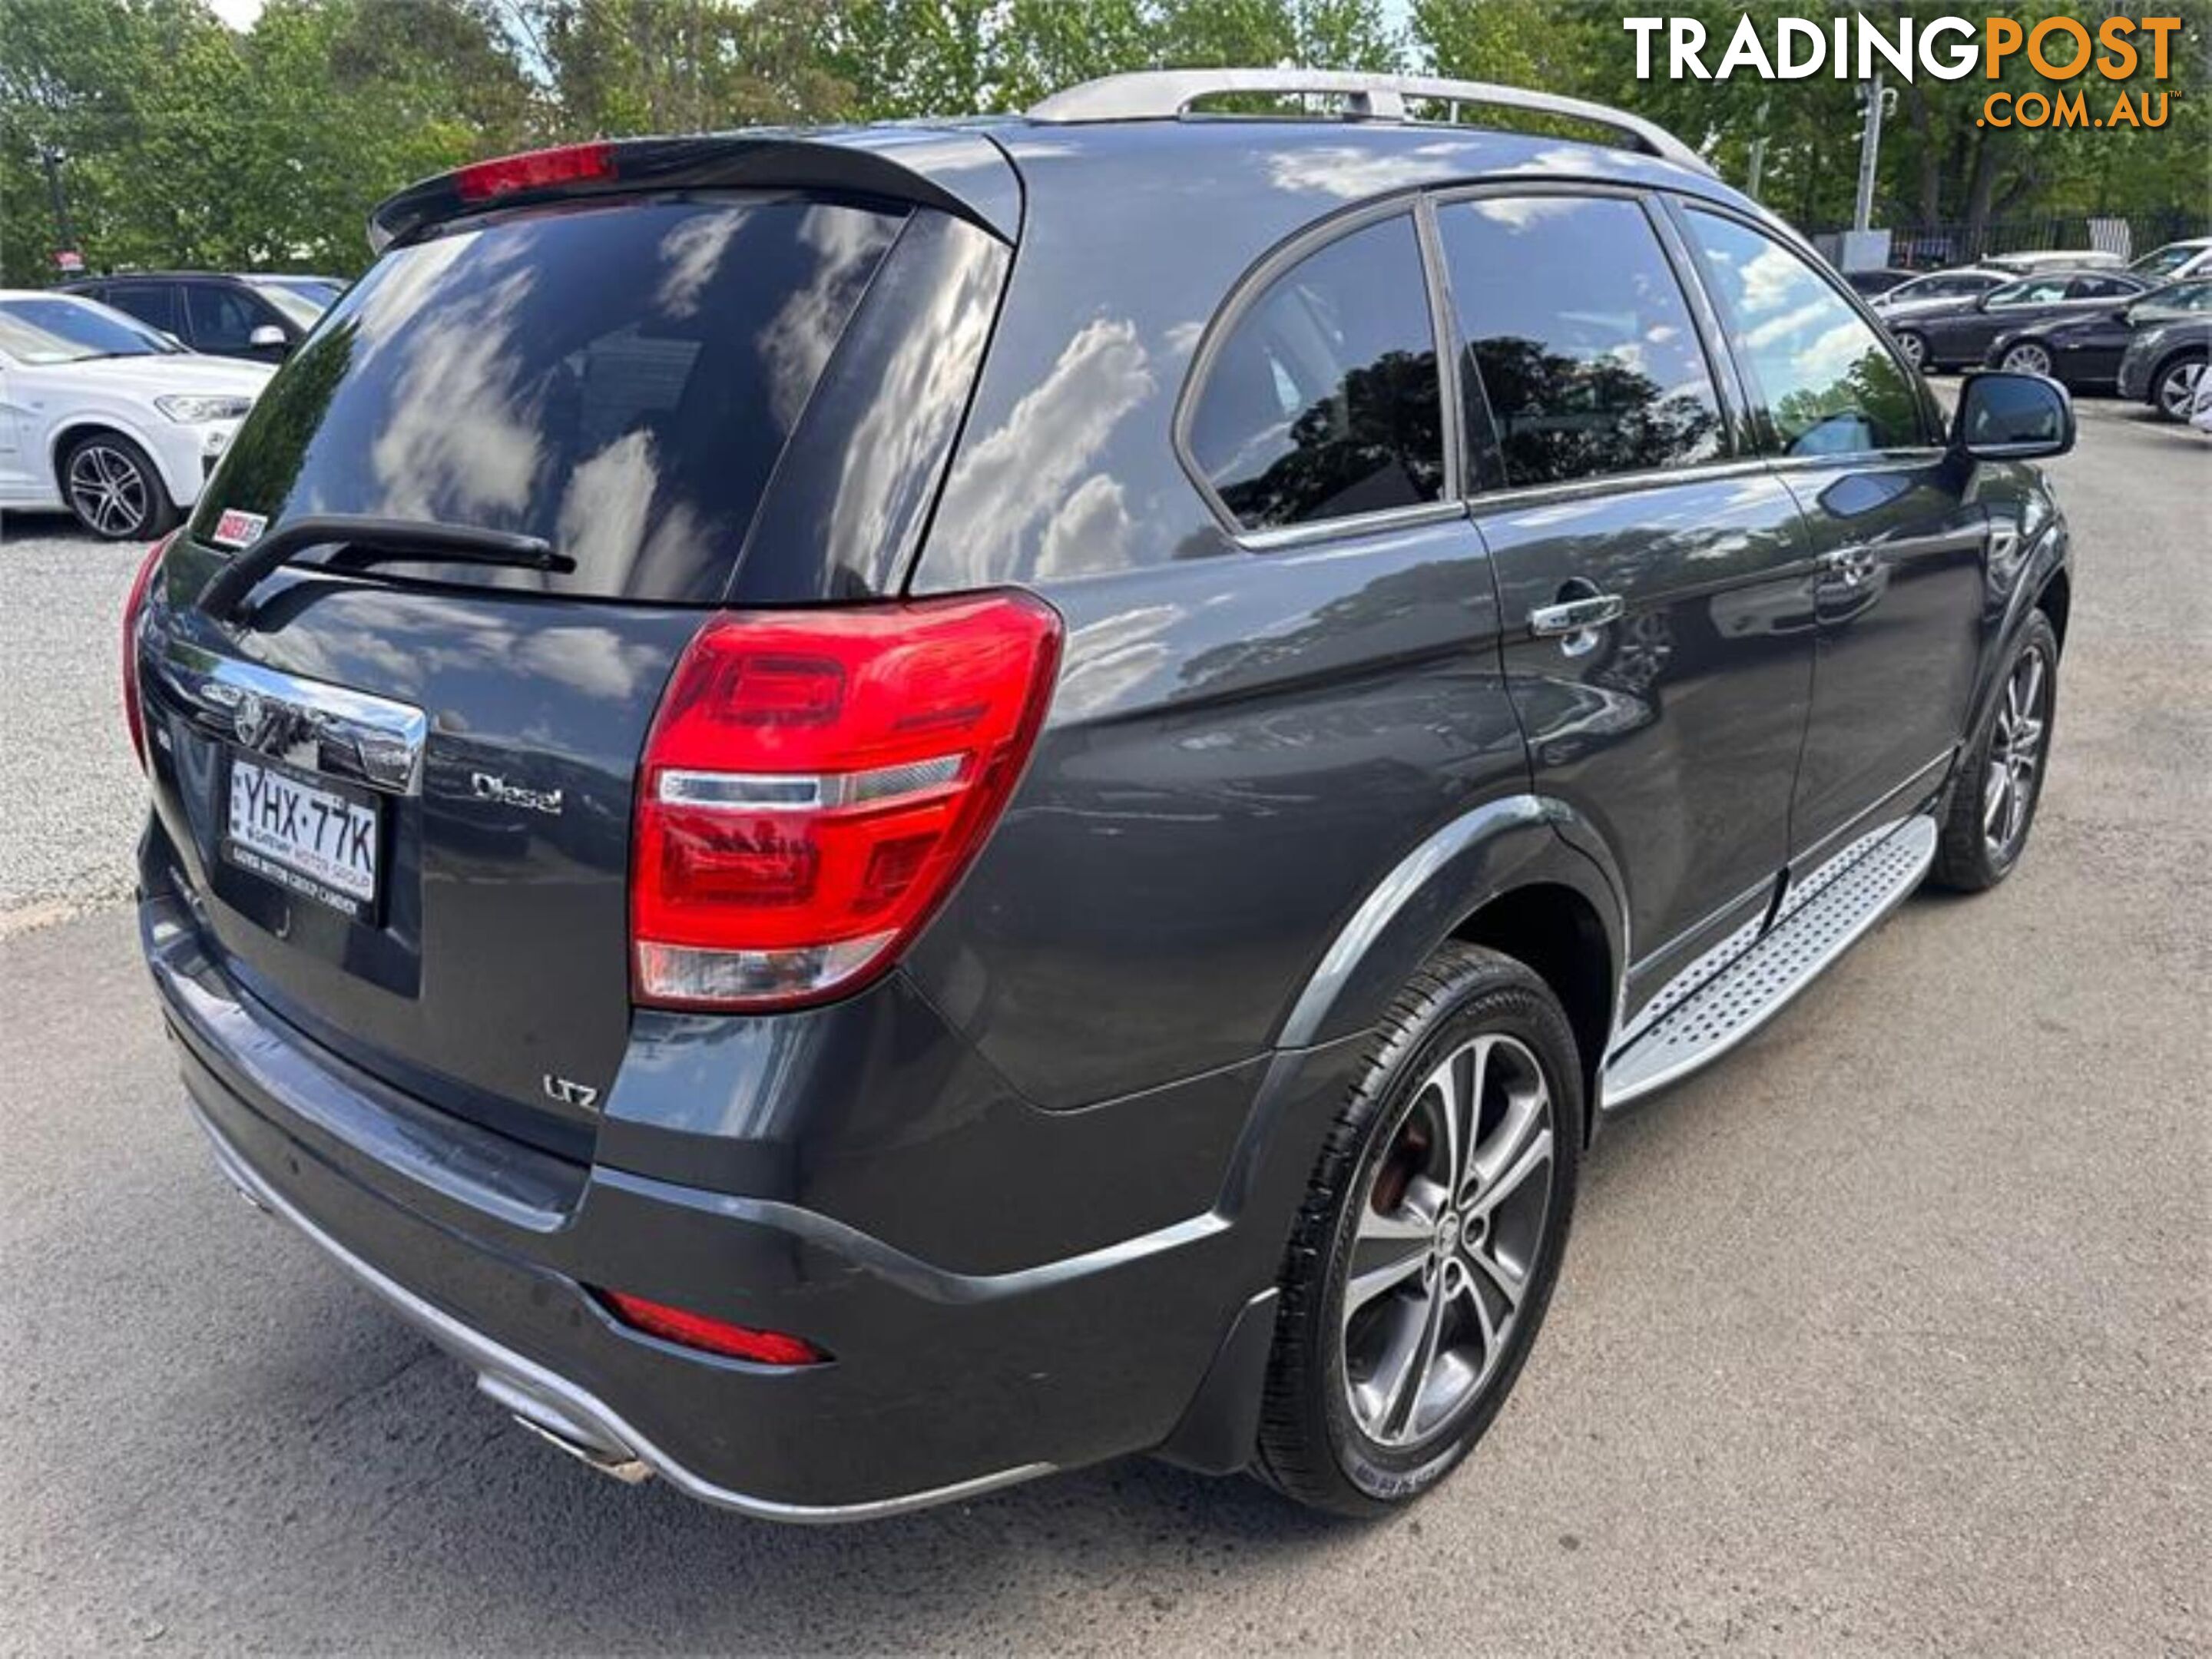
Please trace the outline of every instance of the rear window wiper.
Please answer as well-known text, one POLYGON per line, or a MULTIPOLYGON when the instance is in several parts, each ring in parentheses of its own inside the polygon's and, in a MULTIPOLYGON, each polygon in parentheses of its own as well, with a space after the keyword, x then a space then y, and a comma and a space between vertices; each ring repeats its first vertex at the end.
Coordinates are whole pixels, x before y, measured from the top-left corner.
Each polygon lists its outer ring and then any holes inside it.
POLYGON ((354 515, 313 515, 292 520, 240 551, 204 588, 195 603, 199 611, 219 622, 235 618, 244 600, 266 576, 301 552, 316 546, 340 546, 349 567, 404 559, 518 568, 558 574, 573 573, 576 564, 540 538, 475 527, 354 515))

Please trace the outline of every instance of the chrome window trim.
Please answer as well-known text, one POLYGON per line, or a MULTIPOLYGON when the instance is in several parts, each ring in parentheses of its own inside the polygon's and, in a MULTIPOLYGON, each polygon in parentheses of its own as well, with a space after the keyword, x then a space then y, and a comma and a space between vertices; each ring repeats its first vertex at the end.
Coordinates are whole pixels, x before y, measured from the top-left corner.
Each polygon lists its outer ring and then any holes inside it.
POLYGON ((1545 506, 1677 484, 1722 481, 1733 477, 1771 475, 1771 465, 1762 457, 1730 458, 1686 467, 1644 469, 1561 482, 1505 487, 1483 491, 1463 504, 1480 518, 1502 509, 1545 506))
POLYGON ((1237 544, 1245 550, 1258 553, 1310 545, 1343 538, 1466 520, 1468 508, 1464 500, 1450 499, 1318 521, 1310 525, 1295 525, 1237 534, 1237 544))

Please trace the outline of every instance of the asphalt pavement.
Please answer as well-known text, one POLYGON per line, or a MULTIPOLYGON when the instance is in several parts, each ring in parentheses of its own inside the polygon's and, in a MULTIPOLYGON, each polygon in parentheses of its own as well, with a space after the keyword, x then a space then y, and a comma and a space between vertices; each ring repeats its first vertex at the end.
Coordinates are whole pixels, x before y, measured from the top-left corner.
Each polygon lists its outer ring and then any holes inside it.
POLYGON ((113 618, 131 556, 12 517, 0 538, 0 1076, 12 1099, 0 1197, 0 1650, 989 1650, 1785 1651, 2205 1652, 2212 1641, 2212 1142, 2206 1108, 2212 710, 2206 687, 2212 444, 2115 404, 2086 402, 2080 451, 2054 466, 2075 532, 2078 569, 2050 786, 2024 866, 1984 898, 1917 897, 1742 1051, 1613 1124, 1595 1146, 1559 1297, 1517 1392, 1470 1463, 1408 1516, 1367 1526, 1307 1516, 1246 1481, 1212 1481, 1135 1459, 918 1516, 829 1532, 779 1529, 601 1480, 534 1442, 284 1227, 253 1215, 216 1176, 185 1113, 118 894, 137 787, 115 712, 113 618))

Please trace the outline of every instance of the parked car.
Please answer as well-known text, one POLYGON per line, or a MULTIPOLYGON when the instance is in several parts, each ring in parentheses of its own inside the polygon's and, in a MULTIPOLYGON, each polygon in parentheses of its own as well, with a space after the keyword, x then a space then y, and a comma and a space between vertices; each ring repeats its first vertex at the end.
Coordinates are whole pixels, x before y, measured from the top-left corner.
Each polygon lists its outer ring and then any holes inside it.
POLYGON ((1869 299, 1889 291, 1914 278, 1914 272, 1893 267, 1843 272, 1844 280, 1860 295, 1869 299))
POLYGON ((1918 310, 1946 307, 1963 299, 1978 296, 2018 279, 2009 272, 1968 265, 1926 273, 1874 296, 1871 302, 1875 313, 1887 319, 1917 313, 1918 310))
POLYGON ((263 275, 251 279, 261 286, 285 290, 306 298, 320 311, 327 309, 343 293, 347 284, 346 279, 319 275, 280 273, 263 275))
POLYGON ((2118 375, 2118 393, 2125 399, 2146 401, 2162 418, 2176 421, 2187 419, 2212 352, 2212 318, 2195 315, 2155 322, 2133 331, 2120 362, 2118 375))
POLYGON ((2027 323, 1996 336, 1984 359, 1987 364, 2013 371, 2051 375, 2072 389, 2111 387, 2117 382, 2121 358, 2136 331, 2166 320, 2212 313, 2212 277, 2166 285, 2118 307, 2094 309, 2085 315, 2027 323))
POLYGON ((468 1364, 496 1401, 587 1463, 775 1519, 871 1516, 1143 1449, 1357 1514, 1407 1503, 1464 1455, 1506 1398, 1553 1294, 1592 1127, 1743 1039, 1923 878, 1983 890, 2016 867, 2043 779, 2070 585, 2067 525, 2033 461, 2072 442, 2065 393, 2034 377, 1975 377, 1952 425, 1865 307, 1802 240, 1646 120, 1575 100, 1455 82, 1255 69, 1115 76, 988 124, 606 142, 480 164, 410 187, 374 213, 381 257, 271 385, 187 527, 150 559, 128 610, 129 699, 151 779, 141 934, 197 1114, 230 1179, 468 1364), (1413 98, 1598 122, 1622 148, 1404 118, 1413 98), (1180 118, 1221 94, 1336 98, 1356 119, 1180 118))
POLYGON ((2152 282, 2167 282, 2212 273, 2212 237, 2186 240, 2166 244, 2135 261, 2130 267, 2132 272, 2152 282))
POLYGON ((199 495, 204 474, 269 377, 269 368, 197 356, 130 317, 82 298, 50 292, 0 289, 0 509, 68 509, 94 534, 110 539, 145 539, 168 531, 199 495))
POLYGON ((2072 250, 2041 250, 1986 256, 1978 263, 1987 266, 2009 270, 2018 275, 2038 274, 2053 270, 2124 270, 2128 263, 2121 254, 2105 250, 2075 249, 2072 250))
POLYGON ((2033 323, 2058 324, 2123 304, 2145 290, 2147 283, 2124 272, 2057 271, 2043 273, 1992 289, 1982 295, 1890 316, 1885 320, 1901 350, 1917 367, 1933 369, 1979 363, 1997 336, 2033 323))
POLYGON ((313 327, 338 292, 329 279, 192 272, 114 275, 65 284, 61 289, 106 303, 178 338, 198 352, 274 363, 288 355, 313 327))

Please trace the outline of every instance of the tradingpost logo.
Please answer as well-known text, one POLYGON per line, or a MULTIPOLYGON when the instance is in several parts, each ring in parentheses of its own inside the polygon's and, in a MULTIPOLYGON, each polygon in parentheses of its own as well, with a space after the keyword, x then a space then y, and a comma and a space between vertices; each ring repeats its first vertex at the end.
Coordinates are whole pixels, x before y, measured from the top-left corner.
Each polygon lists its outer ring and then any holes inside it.
POLYGON ((2094 23, 2068 16, 2025 17, 1991 14, 1973 21, 1955 15, 1878 22, 1856 13, 1827 21, 1743 14, 1717 58, 1705 23, 1691 17, 1631 16, 1622 21, 1634 41, 1637 79, 1650 80, 1662 61, 1667 78, 1725 81, 1741 72, 1765 81, 1801 80, 1821 75, 1864 81, 1886 73, 1911 82, 1919 74, 1944 81, 2001 77, 2008 59, 2024 64, 2052 85, 2051 91, 1991 90, 1984 100, 1978 124, 1998 127, 2158 128, 2168 122, 2168 91, 2128 85, 2141 79, 2163 84, 2182 21, 2179 16, 2110 16, 2094 23))

